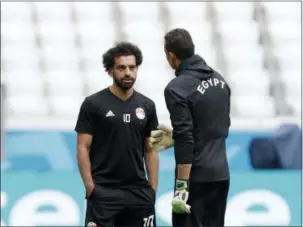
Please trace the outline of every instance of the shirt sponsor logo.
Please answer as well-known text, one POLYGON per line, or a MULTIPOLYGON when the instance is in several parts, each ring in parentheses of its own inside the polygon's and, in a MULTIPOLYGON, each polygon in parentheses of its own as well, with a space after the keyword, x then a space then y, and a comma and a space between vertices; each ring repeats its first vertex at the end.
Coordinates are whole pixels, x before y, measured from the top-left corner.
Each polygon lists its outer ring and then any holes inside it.
POLYGON ((116 115, 110 110, 106 115, 106 117, 112 117, 116 115))

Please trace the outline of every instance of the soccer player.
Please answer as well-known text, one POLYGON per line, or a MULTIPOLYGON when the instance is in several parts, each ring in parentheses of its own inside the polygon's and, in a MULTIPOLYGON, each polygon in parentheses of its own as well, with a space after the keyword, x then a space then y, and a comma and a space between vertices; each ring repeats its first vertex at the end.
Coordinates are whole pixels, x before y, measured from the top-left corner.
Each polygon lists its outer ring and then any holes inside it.
POLYGON ((170 147, 174 146, 175 157, 176 161, 175 184, 175 192, 172 202, 173 220, 172 218, 173 226, 214 226, 219 227, 224 225, 225 212, 229 187, 229 170, 226 152, 226 139, 229 133, 230 121, 230 88, 222 76, 208 65, 199 55, 195 54, 194 44, 188 31, 184 29, 173 29, 165 35, 165 51, 167 59, 170 65, 175 71, 175 77, 166 87, 164 93, 167 107, 169 112, 173 130, 168 127, 160 125, 156 131, 152 131, 151 144, 157 151, 161 151, 170 147))
POLYGON ((152 100, 135 91, 133 87, 136 80, 138 68, 142 62, 142 54, 140 49, 131 43, 121 42, 106 52, 103 56, 103 64, 105 69, 113 79, 113 85, 85 98, 80 109, 75 129, 77 133, 77 155, 80 172, 85 186, 87 203, 85 226, 99 226, 103 227, 124 226, 133 226, 148 227, 155 226, 155 197, 158 181, 158 153, 152 150, 149 144, 149 138, 152 130, 157 129, 158 121, 155 105, 152 100), (144 162, 146 167, 145 173, 144 162))

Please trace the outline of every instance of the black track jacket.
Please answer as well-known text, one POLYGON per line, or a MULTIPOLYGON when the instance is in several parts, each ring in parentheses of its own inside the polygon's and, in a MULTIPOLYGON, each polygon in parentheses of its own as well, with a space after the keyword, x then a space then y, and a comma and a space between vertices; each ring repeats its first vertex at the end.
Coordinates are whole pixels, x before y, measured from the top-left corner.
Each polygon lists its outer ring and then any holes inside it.
POLYGON ((226 152, 226 145, 225 141, 229 133, 230 121, 230 88, 222 76, 217 72, 207 65, 205 61, 198 55, 195 55, 182 61, 175 73, 176 77, 167 85, 164 92, 166 104, 169 111, 173 129, 173 137, 175 141, 175 154, 176 164, 192 164, 191 178, 191 182, 206 182, 226 180, 229 179, 229 171, 226 152))

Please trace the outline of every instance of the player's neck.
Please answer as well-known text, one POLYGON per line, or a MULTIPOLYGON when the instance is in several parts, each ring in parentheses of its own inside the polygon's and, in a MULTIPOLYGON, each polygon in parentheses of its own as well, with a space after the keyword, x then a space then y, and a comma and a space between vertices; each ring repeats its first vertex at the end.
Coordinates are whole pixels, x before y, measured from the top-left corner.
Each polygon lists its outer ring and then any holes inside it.
POLYGON ((133 88, 127 89, 129 90, 124 90, 122 89, 118 86, 114 84, 109 87, 109 88, 112 93, 121 99, 124 100, 128 99, 133 93, 133 88))

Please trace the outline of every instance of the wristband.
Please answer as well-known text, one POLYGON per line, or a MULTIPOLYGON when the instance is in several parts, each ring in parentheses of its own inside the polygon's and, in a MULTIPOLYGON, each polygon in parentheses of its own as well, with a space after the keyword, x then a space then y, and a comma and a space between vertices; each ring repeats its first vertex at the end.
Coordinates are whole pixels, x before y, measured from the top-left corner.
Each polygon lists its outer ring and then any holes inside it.
POLYGON ((177 179, 175 184, 176 186, 176 190, 179 191, 185 190, 188 191, 189 187, 189 182, 188 180, 178 179, 177 179))

